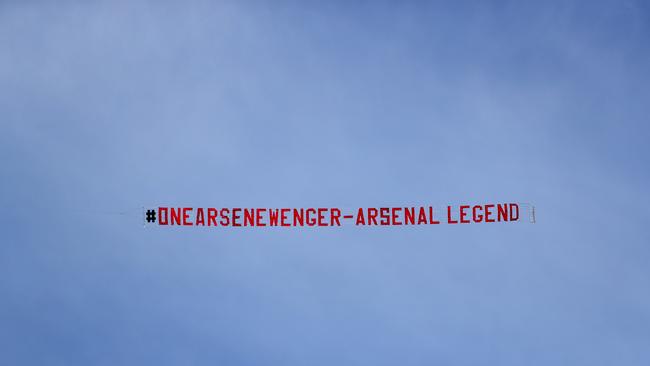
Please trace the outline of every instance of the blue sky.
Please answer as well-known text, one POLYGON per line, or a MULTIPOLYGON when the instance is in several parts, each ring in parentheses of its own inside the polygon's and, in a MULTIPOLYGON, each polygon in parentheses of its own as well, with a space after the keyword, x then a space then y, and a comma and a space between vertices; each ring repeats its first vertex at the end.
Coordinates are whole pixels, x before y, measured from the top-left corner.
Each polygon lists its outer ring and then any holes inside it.
POLYGON ((11 365, 184 365, 188 364, 375 365, 550 365, 647 365, 650 361, 650 233, 648 229, 650 53, 648 45, 650 8, 642 1, 482 2, 330 2, 323 4, 240 2, 74 2, 7 1, 0 3, 0 162, 2 167, 0 229, 0 363, 11 365), (260 230, 142 229, 141 205, 272 207, 336 206, 340 207, 528 201, 536 204, 538 223, 423 227, 260 230))

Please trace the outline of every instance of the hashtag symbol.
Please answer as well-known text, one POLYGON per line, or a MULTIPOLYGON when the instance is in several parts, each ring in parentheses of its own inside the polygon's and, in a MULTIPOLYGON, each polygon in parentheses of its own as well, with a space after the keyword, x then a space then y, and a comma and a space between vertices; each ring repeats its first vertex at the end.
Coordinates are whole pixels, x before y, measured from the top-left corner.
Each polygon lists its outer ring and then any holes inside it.
POLYGON ((156 221, 156 214, 155 210, 147 210, 146 213, 146 221, 150 223, 156 221))

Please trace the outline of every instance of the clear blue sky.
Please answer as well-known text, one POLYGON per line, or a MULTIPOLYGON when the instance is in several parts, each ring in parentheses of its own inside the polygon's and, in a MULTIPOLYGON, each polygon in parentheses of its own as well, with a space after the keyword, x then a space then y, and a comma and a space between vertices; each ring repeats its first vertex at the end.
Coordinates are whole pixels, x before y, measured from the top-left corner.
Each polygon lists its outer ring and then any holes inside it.
POLYGON ((104 1, 88 2, 2 1, 0 12, 0 365, 650 365, 650 146, 650 7, 645 1, 457 2, 320 2, 104 1), (423 227, 259 230, 142 229, 141 205, 239 206, 246 207, 364 206, 490 202, 530 201, 537 205, 538 223, 423 227), (130 216, 109 214, 130 209, 130 216))

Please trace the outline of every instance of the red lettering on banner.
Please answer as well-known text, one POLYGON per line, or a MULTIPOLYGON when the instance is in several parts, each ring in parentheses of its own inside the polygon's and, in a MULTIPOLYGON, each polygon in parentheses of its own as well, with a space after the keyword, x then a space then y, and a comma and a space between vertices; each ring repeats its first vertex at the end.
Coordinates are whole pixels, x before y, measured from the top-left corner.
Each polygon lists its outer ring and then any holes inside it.
POLYGON ((181 225, 181 208, 176 208, 178 209, 172 208, 170 208, 171 212, 171 225, 181 225))
POLYGON ((255 209, 249 209, 245 208, 244 211, 244 217, 243 215, 244 221, 243 226, 256 226, 255 217, 255 209))
POLYGON ((485 205, 485 222, 494 222, 496 221, 492 218, 490 218, 492 214, 492 211, 490 211, 490 208, 494 208, 495 205, 493 204, 487 204, 489 205, 485 205))
POLYGON ((242 209, 240 208, 233 208, 232 213, 232 226, 235 227, 239 227, 241 226, 241 222, 238 220, 242 217, 238 214, 240 213, 242 209))
POLYGON ((159 207, 158 210, 158 221, 159 225, 168 225, 168 208, 166 207, 159 207))
POLYGON ((415 207, 405 208, 405 225, 415 225, 415 207))
POLYGON ((382 207, 379 209, 380 213, 380 225, 384 226, 389 225, 390 221, 389 223, 390 216, 389 218, 389 208, 385 207, 382 207))
POLYGON ((509 204, 510 214, 510 220, 513 221, 518 221, 519 217, 519 208, 518 204, 514 203, 510 203, 512 204, 509 204))
MULTIPOLYGON (((355 219, 354 215, 343 215, 341 208, 281 208, 277 209, 263 208, 226 208, 158 207, 157 211, 158 225, 207 226, 221 226, 245 227, 268 226, 296 227, 309 226, 342 226, 341 218, 348 219, 355 219)), ((417 207, 380 207, 358 208, 354 225, 383 226, 424 225, 433 225, 442 223, 436 217, 436 209, 432 206, 421 206, 417 207)), ((490 223, 497 222, 518 221, 520 217, 520 209, 518 203, 499 203, 495 204, 447 206, 447 224, 490 223)), ((152 221, 149 209, 146 218, 147 222, 155 221, 155 211, 152 221)))
POLYGON ((402 225, 402 222, 398 220, 399 216, 398 215, 398 211, 400 211, 403 209, 398 207, 393 207, 391 210, 391 225, 398 225, 396 226, 402 225))
POLYGON ((266 224, 263 220, 263 213, 266 212, 266 209, 260 208, 261 209, 257 209, 256 215, 257 223, 258 226, 265 227, 266 225, 266 224))
POLYGON ((291 210, 288 208, 282 208, 280 212, 281 212, 281 216, 280 214, 281 219, 280 222, 281 222, 281 226, 286 227, 290 226, 289 222, 288 221, 288 212, 291 210))
POLYGON ((429 206, 429 215, 430 219, 429 223, 432 224, 440 224, 440 222, 439 221, 434 219, 434 211, 433 207, 429 206))
POLYGON ((340 209, 336 208, 332 208, 331 211, 331 218, 330 225, 333 226, 336 222, 336 226, 341 226, 339 219, 341 215, 341 213, 340 209))
POLYGON ((417 224, 419 225, 423 224, 427 224, 427 220, 426 213, 424 207, 420 207, 419 211, 418 220, 417 224))
POLYGON ((204 220, 204 212, 203 208, 197 208, 196 220, 195 225, 200 226, 198 225, 203 226, 205 225, 204 220))
POLYGON ((209 208, 208 209, 208 226, 217 226, 217 220, 216 222, 217 213, 217 209, 212 207, 211 207, 209 208))
POLYGON ((325 220, 325 212, 328 210, 325 208, 318 208, 318 226, 327 226, 327 224, 325 220))
POLYGON ((230 224, 230 209, 228 208, 223 208, 221 211, 220 216, 221 214, 222 219, 219 223, 223 226, 229 226, 230 224))
POLYGON ((269 226, 277 226, 278 224, 278 214, 279 210, 277 209, 269 209, 269 226))
POLYGON ((315 226, 316 224, 316 219, 315 214, 316 216, 316 211, 314 208, 310 208, 306 210, 306 221, 308 226, 315 226))
POLYGON ((468 205, 461 205, 460 208, 460 223, 470 223, 469 219, 466 219, 467 214, 466 210, 470 208, 470 206, 468 205))
POLYGON ((451 206, 447 206, 448 216, 447 214, 448 219, 448 223, 451 224, 458 224, 458 221, 454 220, 452 220, 451 213, 451 206))
POLYGON ((507 204, 497 204, 497 221, 508 221, 508 208, 507 204))
POLYGON ((192 224, 192 223, 189 219, 190 214, 188 213, 192 211, 192 208, 186 207, 185 206, 182 210, 183 222, 183 226, 191 226, 192 224))
POLYGON ((296 226, 303 226, 304 224, 304 209, 294 209, 293 212, 293 225, 296 226))
POLYGON ((378 214, 378 210, 375 208, 368 208, 368 225, 378 225, 376 219, 378 214))
POLYGON ((364 212, 363 208, 359 208, 357 214, 356 223, 354 224, 359 225, 365 225, 365 221, 364 212))
POLYGON ((482 206, 478 205, 477 205, 472 208, 472 217, 474 222, 479 223, 483 221, 483 216, 481 212, 481 214, 479 214, 476 212, 480 210, 482 212, 482 206))

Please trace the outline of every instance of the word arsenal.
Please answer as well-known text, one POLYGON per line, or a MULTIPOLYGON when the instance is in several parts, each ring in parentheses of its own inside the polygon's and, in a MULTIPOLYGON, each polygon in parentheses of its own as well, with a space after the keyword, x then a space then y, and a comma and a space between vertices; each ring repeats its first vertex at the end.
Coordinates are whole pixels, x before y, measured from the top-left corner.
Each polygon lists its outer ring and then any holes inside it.
MULTIPOLYGON (((158 225, 198 226, 253 227, 278 226, 282 227, 325 226, 340 226, 348 222, 358 226, 434 225, 442 223, 437 216, 438 212, 433 206, 403 207, 357 208, 354 214, 345 214, 341 208, 226 208, 158 207, 158 225)), ((519 205, 515 203, 498 204, 446 206, 446 224, 490 223, 494 222, 519 221, 519 205)))

